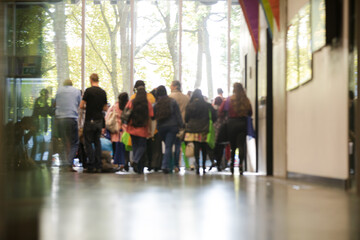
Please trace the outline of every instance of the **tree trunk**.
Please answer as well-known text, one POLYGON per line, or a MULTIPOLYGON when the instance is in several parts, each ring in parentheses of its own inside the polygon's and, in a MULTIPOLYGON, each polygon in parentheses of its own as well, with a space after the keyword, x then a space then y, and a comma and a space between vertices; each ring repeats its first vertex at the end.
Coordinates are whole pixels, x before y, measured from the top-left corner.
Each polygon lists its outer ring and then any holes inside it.
POLYGON ((117 69, 117 48, 116 44, 117 36, 118 31, 114 30, 115 31, 110 34, 110 42, 111 60, 111 82, 113 89, 115 100, 116 100, 119 93, 117 77, 118 72, 117 69))
POLYGON ((202 24, 199 24, 198 33, 197 35, 198 39, 198 45, 197 62, 197 67, 196 80, 194 85, 194 89, 199 88, 201 84, 202 78, 202 63, 203 45, 203 33, 202 24))
POLYGON ((65 6, 65 2, 61 1, 55 5, 55 9, 53 22, 55 35, 54 38, 55 53, 56 57, 57 74, 58 86, 62 85, 63 81, 70 78, 69 75, 69 69, 68 52, 66 40, 65 35, 66 37, 66 25, 65 6))
POLYGON ((120 21, 120 31, 121 53, 120 60, 122 75, 122 81, 123 85, 122 90, 123 91, 130 93, 132 92, 132 86, 130 86, 130 30, 129 26, 130 16, 130 9, 128 5, 123 3, 122 3, 119 8, 119 12, 121 12, 120 21))
POLYGON ((208 97, 209 99, 213 99, 213 88, 212 69, 212 64, 211 53, 209 43, 209 34, 207 30, 206 24, 206 20, 204 24, 205 25, 204 30, 204 45, 206 60, 207 79, 208 91, 208 97))

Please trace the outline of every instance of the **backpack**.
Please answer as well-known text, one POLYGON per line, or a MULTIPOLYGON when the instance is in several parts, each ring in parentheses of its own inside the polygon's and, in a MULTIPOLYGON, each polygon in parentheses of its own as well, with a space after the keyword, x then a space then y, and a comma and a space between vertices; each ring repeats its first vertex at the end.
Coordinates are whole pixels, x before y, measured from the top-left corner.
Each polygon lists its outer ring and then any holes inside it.
POLYGON ((106 129, 108 129, 111 133, 115 133, 119 132, 119 127, 117 121, 117 114, 115 108, 113 108, 111 112, 106 115, 105 121, 105 125, 106 129))

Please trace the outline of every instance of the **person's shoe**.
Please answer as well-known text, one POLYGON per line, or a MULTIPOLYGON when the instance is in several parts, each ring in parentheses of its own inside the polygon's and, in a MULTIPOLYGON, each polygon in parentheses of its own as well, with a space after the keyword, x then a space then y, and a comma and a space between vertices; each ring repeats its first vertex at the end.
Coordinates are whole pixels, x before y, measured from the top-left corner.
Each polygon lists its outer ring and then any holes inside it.
POLYGON ((222 170, 220 166, 217 167, 218 172, 221 172, 222 170))
POLYGON ((126 165, 125 164, 124 169, 127 173, 129 171, 129 167, 130 166, 126 165))
POLYGON ((239 169, 240 175, 243 175, 243 171, 244 173, 242 165, 239 165, 239 169))
POLYGON ((180 171, 179 167, 174 167, 175 174, 176 173, 178 173, 180 171))
POLYGON ((132 168, 133 166, 133 170, 135 173, 139 173, 138 166, 138 164, 134 162, 133 161, 132 168))
POLYGON ((196 174, 199 175, 200 173, 199 168, 196 169, 196 174))
POLYGON ((97 170, 90 168, 86 168, 88 169, 84 169, 83 172, 86 173, 93 173, 97 170))

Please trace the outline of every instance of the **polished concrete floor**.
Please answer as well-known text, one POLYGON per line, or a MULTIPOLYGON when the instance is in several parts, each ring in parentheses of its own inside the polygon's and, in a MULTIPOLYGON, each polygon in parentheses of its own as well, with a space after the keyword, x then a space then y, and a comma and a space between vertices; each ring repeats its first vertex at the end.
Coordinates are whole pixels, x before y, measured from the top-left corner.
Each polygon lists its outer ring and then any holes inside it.
POLYGON ((131 173, 111 174, 94 174, 63 172, 56 168, 41 168, 33 171, 10 173, 6 175, 6 192, 3 197, 2 228, 5 232, 4 239, 31 239, 60 240, 75 239, 79 240, 118 239, 262 239, 266 240, 319 239, 360 239, 360 198, 353 193, 337 188, 256 175, 231 176, 229 172, 219 173, 215 170, 204 176, 197 176, 192 172, 165 175, 161 173, 151 173, 140 175, 131 173))

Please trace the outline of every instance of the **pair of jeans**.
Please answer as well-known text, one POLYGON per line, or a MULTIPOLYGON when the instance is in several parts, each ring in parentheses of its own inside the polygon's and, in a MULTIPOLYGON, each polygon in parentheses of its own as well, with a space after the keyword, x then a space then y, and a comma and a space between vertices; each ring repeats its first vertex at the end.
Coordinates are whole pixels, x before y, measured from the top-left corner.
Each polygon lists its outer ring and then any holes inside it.
POLYGON ((178 128, 173 126, 168 126, 166 127, 159 127, 158 130, 160 135, 162 139, 165 143, 165 152, 163 158, 162 165, 162 169, 165 169, 172 170, 172 146, 174 145, 176 137, 177 131, 178 133, 178 128))
POLYGON ((114 164, 123 165, 125 164, 125 145, 123 143, 119 142, 114 142, 112 143, 113 149, 113 156, 114 164))
POLYGON ((100 169, 102 168, 101 157, 101 145, 100 138, 103 125, 103 120, 93 120, 89 121, 85 121, 83 130, 85 145, 85 150, 89 161, 87 165, 88 165, 88 169, 93 170, 91 169, 97 168, 95 169, 100 169))
POLYGON ((68 165, 72 165, 78 149, 79 143, 78 130, 78 126, 77 119, 71 118, 56 118, 55 120, 55 124, 57 131, 58 137, 62 140, 64 148, 63 150, 66 157, 67 163, 68 165))
POLYGON ((133 152, 133 161, 137 164, 141 164, 141 161, 146 151, 147 141, 147 139, 143 137, 132 135, 131 136, 133 152))

